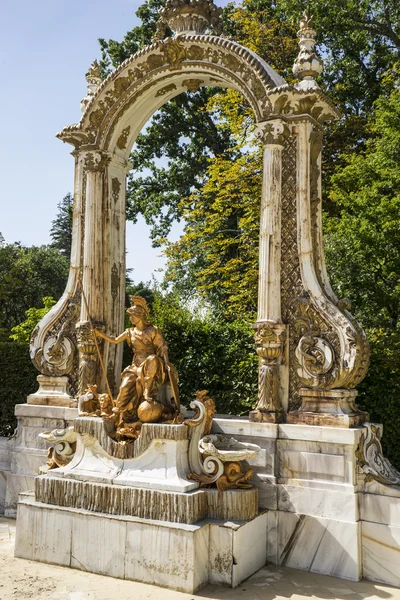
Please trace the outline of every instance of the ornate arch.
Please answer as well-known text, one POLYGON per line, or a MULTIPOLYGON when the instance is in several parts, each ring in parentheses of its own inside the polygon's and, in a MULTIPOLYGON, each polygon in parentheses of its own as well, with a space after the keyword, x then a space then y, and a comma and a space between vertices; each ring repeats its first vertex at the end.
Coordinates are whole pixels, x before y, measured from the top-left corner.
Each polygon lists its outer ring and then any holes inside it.
MULTIPOLYGON (((347 302, 336 299, 326 275, 322 240, 321 179, 322 123, 339 117, 338 111, 320 89, 315 79, 322 70, 322 62, 314 50, 316 33, 308 17, 304 16, 299 33, 300 52, 293 69, 300 82, 291 87, 257 55, 233 41, 217 36, 204 34, 206 27, 214 24, 218 11, 211 0, 167 0, 158 32, 162 34, 166 24, 176 32, 175 38, 159 39, 128 59, 105 80, 101 82, 98 66, 94 65, 88 75, 88 94, 82 102, 84 111, 80 123, 64 128, 57 137, 74 146, 75 168, 73 235, 70 275, 64 295, 36 328, 31 343, 31 355, 37 368, 52 380, 53 390, 67 383, 74 394, 83 392, 88 383, 104 386, 104 379, 98 368, 96 349, 88 322, 89 311, 98 328, 104 327, 112 334, 122 331, 124 319, 125 278, 125 192, 130 150, 142 126, 159 107, 178 94, 204 85, 230 87, 242 93, 253 109, 258 127, 256 133, 263 145, 263 182, 261 195, 258 315, 254 328, 259 364, 259 401, 249 418, 257 421, 305 423, 350 426, 362 424, 367 416, 355 408, 355 387, 368 370, 369 344, 362 329, 349 313, 347 302)), ((103 351, 111 388, 118 387, 122 348, 106 346, 103 351)))
POLYGON ((257 122, 263 121, 270 114, 272 106, 267 93, 275 87, 285 85, 285 80, 257 55, 235 42, 224 38, 208 35, 181 35, 174 38, 159 41, 143 49, 128 59, 101 84, 87 105, 80 123, 66 127, 57 136, 62 140, 72 144, 77 148, 90 145, 107 152, 113 152, 115 143, 117 149, 124 149, 122 139, 118 145, 123 130, 134 125, 134 131, 129 132, 126 146, 128 155, 135 136, 151 115, 167 101, 184 91, 196 89, 204 84, 232 88, 242 93, 252 107, 257 122), (117 127, 123 121, 124 127, 117 127))

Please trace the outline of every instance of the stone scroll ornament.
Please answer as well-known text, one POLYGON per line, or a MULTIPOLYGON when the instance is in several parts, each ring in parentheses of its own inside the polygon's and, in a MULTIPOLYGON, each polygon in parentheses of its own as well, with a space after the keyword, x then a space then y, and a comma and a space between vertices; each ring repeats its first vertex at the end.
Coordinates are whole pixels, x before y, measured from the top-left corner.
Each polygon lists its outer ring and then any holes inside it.
POLYGON ((40 473, 43 474, 50 470, 65 466, 71 462, 75 455, 77 440, 77 434, 75 431, 73 425, 64 429, 57 429, 40 433, 39 437, 45 440, 50 446, 48 453, 48 461, 46 465, 40 468, 40 473))
POLYGON ((366 422, 364 425, 365 430, 362 435, 357 453, 358 462, 362 471, 366 476, 366 481, 376 481, 385 485, 393 485, 400 486, 400 472, 392 466, 389 460, 384 457, 380 440, 381 434, 380 429, 373 423, 366 422))
POLYGON ((192 429, 189 451, 189 465, 191 469, 188 478, 198 482, 203 486, 210 486, 215 485, 220 492, 232 489, 248 489, 253 487, 249 480, 253 474, 253 468, 244 469, 241 462, 256 457, 261 448, 257 445, 239 442, 233 438, 223 435, 211 435, 212 419, 215 409, 215 402, 207 396, 207 391, 196 392, 196 400, 191 403, 190 407, 195 410, 195 417, 183 423, 192 429))

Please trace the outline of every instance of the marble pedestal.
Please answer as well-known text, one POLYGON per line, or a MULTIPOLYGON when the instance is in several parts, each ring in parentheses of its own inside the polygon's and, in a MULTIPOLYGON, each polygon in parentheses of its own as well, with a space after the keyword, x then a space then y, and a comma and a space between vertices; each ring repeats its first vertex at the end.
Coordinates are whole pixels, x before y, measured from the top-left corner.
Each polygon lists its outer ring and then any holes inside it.
POLYGON ((19 404, 14 408, 18 423, 17 431, 13 438, 0 440, 0 513, 8 517, 15 518, 19 493, 34 489, 34 480, 39 472, 39 468, 47 462, 47 456, 49 445, 38 435, 45 430, 63 429, 71 424, 78 413, 77 409, 56 406, 19 404))
POLYGON ((251 481, 258 489, 260 507, 267 509, 267 557, 269 562, 357 581, 363 577, 400 587, 400 486, 384 485, 367 479, 358 458, 359 451, 366 428, 325 427, 294 424, 274 424, 250 422, 245 418, 217 416, 214 420, 214 432, 230 435, 241 441, 259 444, 263 450, 248 464, 255 470, 251 481))
POLYGON ((119 516, 48 505, 35 501, 33 494, 26 493, 21 495, 19 503, 15 555, 20 558, 71 567, 104 575, 143 582, 170 588, 189 593, 193 593, 207 583, 222 583, 235 587, 266 563, 266 512, 247 523, 205 520, 192 525, 149 520, 126 516, 119 516))
POLYGON ((27 403, 33 405, 44 405, 70 407, 76 408, 77 404, 76 400, 70 396, 67 390, 69 383, 68 377, 52 377, 38 374, 37 379, 39 385, 39 389, 34 394, 30 394, 27 398, 27 403))

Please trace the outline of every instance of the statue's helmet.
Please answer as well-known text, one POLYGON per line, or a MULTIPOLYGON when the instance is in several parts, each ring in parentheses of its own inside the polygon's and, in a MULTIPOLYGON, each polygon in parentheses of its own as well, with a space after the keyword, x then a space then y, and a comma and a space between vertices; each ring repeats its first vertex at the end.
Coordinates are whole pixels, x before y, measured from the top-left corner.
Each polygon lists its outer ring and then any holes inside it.
POLYGON ((134 315, 144 320, 148 320, 149 314, 149 309, 146 301, 143 297, 139 296, 131 296, 130 298, 132 306, 128 308, 126 312, 130 315, 134 315))

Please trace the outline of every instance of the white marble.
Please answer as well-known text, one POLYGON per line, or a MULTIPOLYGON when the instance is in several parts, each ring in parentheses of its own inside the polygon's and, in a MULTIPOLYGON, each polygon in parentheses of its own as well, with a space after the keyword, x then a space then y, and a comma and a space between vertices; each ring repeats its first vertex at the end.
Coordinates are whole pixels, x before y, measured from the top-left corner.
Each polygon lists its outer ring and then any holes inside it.
POLYGON ((23 558, 68 566, 113 577, 119 577, 193 593, 208 582, 222 582, 234 587, 265 564, 267 541, 267 514, 262 514, 247 523, 215 521, 206 520, 194 525, 171 523, 133 517, 109 515, 39 503, 35 501, 33 494, 21 494, 18 508, 16 556, 23 558))
POLYGON ((0 515, 4 514, 5 508, 5 502, 7 483, 7 479, 8 471, 6 471, 0 470, 0 515))
POLYGON ((240 526, 233 534, 233 558, 232 581, 231 586, 234 588, 253 573, 258 570, 266 564, 267 556, 267 513, 264 513, 252 520, 240 526))
POLYGON ((65 376, 63 377, 51 377, 43 375, 38 375, 37 380, 40 388, 34 393, 27 396, 27 403, 33 405, 45 405, 64 406, 69 407, 73 399, 67 392, 67 388, 69 384, 69 378, 65 376))
POLYGON ((195 489, 199 487, 198 483, 193 481, 189 481, 186 476, 189 472, 188 453, 188 440, 172 440, 164 439, 162 440, 153 440, 143 454, 131 459, 124 460, 121 473, 114 478, 114 483, 118 485, 126 485, 136 487, 142 487, 167 491, 186 492, 195 489))
POLYGON ((208 581, 208 562, 209 530, 208 525, 198 526, 194 525, 190 526, 171 527, 161 522, 145 523, 135 522, 127 523, 126 557, 125 564, 125 578, 170 588, 189 593, 193 593, 208 581))
MULTIPOLYGON (((65 566, 71 566, 71 550, 72 518, 70 513, 63 511, 54 511, 41 506, 35 506, 31 503, 32 495, 26 494, 21 494, 21 501, 18 506, 18 511, 15 550, 15 556, 21 558, 65 566)), ((97 554, 97 550, 92 549, 93 554, 97 554)))
POLYGON ((309 440, 277 440, 277 475, 282 483, 296 480, 316 482, 320 481, 330 485, 337 484, 347 484, 351 486, 358 486, 358 481, 356 470, 356 464, 355 447, 309 440))
POLYGON ((6 517, 15 518, 17 511, 18 498, 20 493, 34 490, 34 483, 35 477, 31 476, 8 473, 7 476, 7 486, 5 500, 5 508, 4 513, 6 517))
POLYGON ((285 566, 357 581, 361 578, 361 523, 350 523, 279 511, 277 545, 278 564, 285 566))
POLYGON ((279 511, 271 510, 267 510, 267 540, 266 557, 267 561, 275 565, 279 565, 278 546, 278 523, 279 511))
POLYGON ((72 523, 71 560, 71 567, 91 572, 109 576, 123 578, 125 570, 125 561, 126 523, 122 520, 116 519, 112 520, 104 516, 100 518, 87 512, 69 514, 72 523))
POLYGON ((326 443, 341 444, 356 446, 359 443, 362 432, 362 428, 348 428, 314 426, 295 424, 278 424, 279 431, 278 436, 281 439, 312 441, 317 441, 326 443))
POLYGON ((222 434, 237 436, 235 435, 245 436, 275 439, 278 437, 278 425, 270 423, 261 423, 251 422, 246 418, 230 417, 228 416, 216 415, 213 420, 213 433, 224 433, 222 434))
POLYGON ((400 587, 400 527, 393 527, 386 525, 374 523, 362 522, 363 577, 367 579, 400 587))
POLYGON ((311 488, 299 485, 284 485, 282 484, 278 486, 278 509, 282 511, 344 521, 355 522, 359 520, 359 494, 354 493, 354 490, 347 493, 330 490, 311 488))
POLYGON ((58 406, 19 404, 15 406, 15 417, 24 417, 48 419, 57 419, 71 421, 78 416, 78 409, 58 406))
POLYGON ((361 516, 362 520, 371 522, 400 527, 400 497, 365 493, 361 495, 361 516))

